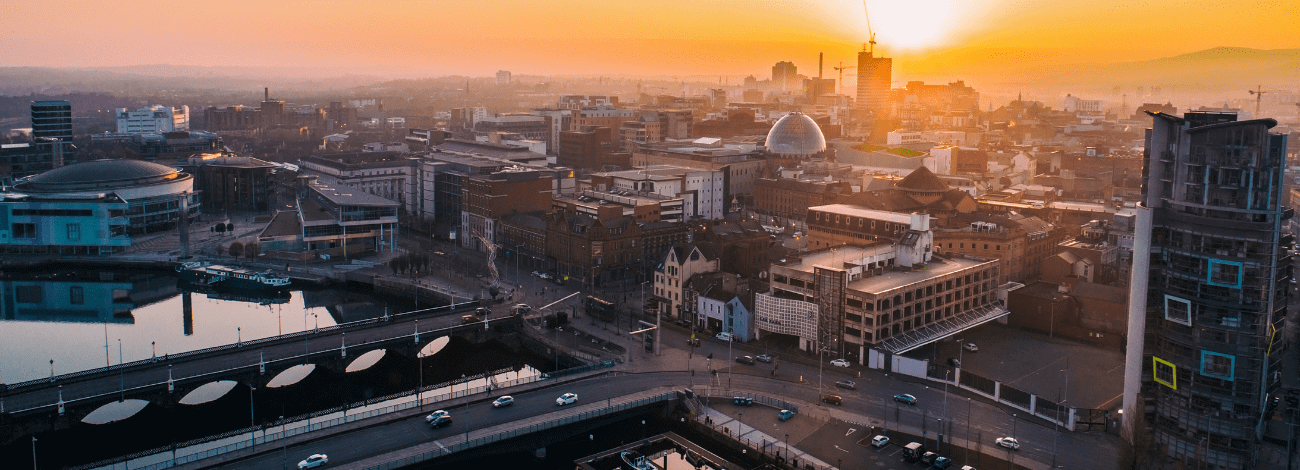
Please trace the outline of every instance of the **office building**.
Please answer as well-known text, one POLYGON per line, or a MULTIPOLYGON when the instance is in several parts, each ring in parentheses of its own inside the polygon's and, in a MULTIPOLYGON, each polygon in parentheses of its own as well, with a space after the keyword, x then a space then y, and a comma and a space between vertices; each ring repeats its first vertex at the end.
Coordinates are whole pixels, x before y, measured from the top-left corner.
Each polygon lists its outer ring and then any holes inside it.
POLYGON ((122 108, 116 108, 117 134, 135 134, 181 132, 189 130, 189 109, 187 105, 176 108, 159 105, 154 105, 133 110, 122 108))
POLYGON ((1239 120, 1235 113, 1189 112, 1182 117, 1152 112, 1153 126, 1146 133, 1142 198, 1136 209, 1124 393, 1122 433, 1131 442, 1147 432, 1153 445, 1145 449, 1158 454, 1152 458, 1179 462, 1190 468, 1237 469, 1259 468, 1261 436, 1281 384, 1282 360, 1289 338, 1283 337, 1288 301, 1287 287, 1292 275, 1290 248, 1294 237, 1282 232, 1293 211, 1285 208, 1284 174, 1287 137, 1268 132, 1278 123, 1273 119, 1239 120))
POLYGON ((510 84, 512 79, 512 75, 510 71, 501 70, 496 73, 496 84, 501 85, 506 85, 510 84))
POLYGON ((884 118, 888 112, 887 103, 891 89, 892 77, 892 58, 874 57, 874 40, 871 49, 859 52, 857 68, 858 74, 857 87, 856 108, 869 112, 877 118, 884 118))
POLYGON ((70 102, 61 100, 50 100, 48 101, 35 101, 31 103, 32 138, 37 139, 44 138, 71 141, 73 136, 72 117, 72 108, 70 102))

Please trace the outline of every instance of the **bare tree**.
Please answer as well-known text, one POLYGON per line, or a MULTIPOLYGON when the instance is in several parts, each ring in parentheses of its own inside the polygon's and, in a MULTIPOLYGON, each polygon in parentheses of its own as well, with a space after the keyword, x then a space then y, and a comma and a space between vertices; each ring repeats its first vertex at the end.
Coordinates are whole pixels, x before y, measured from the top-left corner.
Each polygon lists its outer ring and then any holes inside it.
POLYGON ((233 257, 237 258, 241 256, 244 252, 244 245, 238 241, 232 243, 229 247, 229 254, 233 257))

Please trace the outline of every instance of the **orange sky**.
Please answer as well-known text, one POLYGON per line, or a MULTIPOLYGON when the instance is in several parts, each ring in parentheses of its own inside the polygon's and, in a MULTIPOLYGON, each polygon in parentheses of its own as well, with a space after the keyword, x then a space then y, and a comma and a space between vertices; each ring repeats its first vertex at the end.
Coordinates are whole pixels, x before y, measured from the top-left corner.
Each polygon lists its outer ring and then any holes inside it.
MULTIPOLYGON (((801 73, 816 74, 817 51, 827 54, 827 75, 834 76, 831 64, 854 61, 854 53, 868 35, 861 0, 645 0, 638 2, 599 0, 540 1, 502 0, 431 0, 325 1, 233 0, 222 2, 95 2, 80 0, 17 0, 0 13, 0 66, 100 66, 146 64, 281 66, 410 68, 434 75, 454 73, 484 75, 503 68, 519 74, 586 74, 767 76, 776 60, 793 60, 801 73)), ((1236 46, 1266 49, 1300 48, 1300 12, 1293 1, 1163 0, 869 0, 879 51, 897 59, 896 71, 906 73, 909 62, 920 68, 961 68, 993 51, 1034 47, 1060 63, 1135 60, 1180 54, 1218 46, 1236 46), (926 57, 947 52, 948 59, 917 63, 926 57)))

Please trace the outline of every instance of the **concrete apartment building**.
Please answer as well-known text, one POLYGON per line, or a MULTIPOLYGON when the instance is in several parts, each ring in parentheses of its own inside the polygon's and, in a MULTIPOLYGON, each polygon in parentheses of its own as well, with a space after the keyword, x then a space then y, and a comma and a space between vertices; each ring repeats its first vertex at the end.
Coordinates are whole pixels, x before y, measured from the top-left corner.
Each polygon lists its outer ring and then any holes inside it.
POLYGON ((155 105, 132 110, 121 108, 116 108, 117 134, 132 134, 182 132, 189 130, 189 107, 184 105, 178 108, 174 108, 161 105, 155 105))
POLYGON ((632 152, 631 163, 634 167, 648 167, 656 165, 687 167, 704 170, 725 170, 726 191, 723 199, 728 205, 737 200, 741 205, 752 205, 754 180, 761 176, 765 163, 763 156, 757 147, 751 143, 736 143, 714 138, 700 138, 692 141, 682 142, 667 142, 639 147, 632 152))
POLYGON ((694 168, 665 165, 653 165, 641 169, 612 172, 593 173, 591 177, 592 190, 599 192, 614 192, 621 195, 642 195, 654 197, 677 199, 682 201, 682 221, 701 216, 706 219, 722 219, 727 212, 726 183, 727 173, 723 170, 706 170, 694 168))
MULTIPOLYGON (((1187 465, 1219 469, 1260 469, 1261 435, 1270 432, 1271 403, 1279 396, 1285 347, 1295 339, 1281 336, 1288 310, 1294 236, 1282 231, 1294 211, 1285 207, 1284 175, 1287 136, 1269 132, 1278 123, 1272 119, 1238 120, 1236 113, 1188 112, 1182 117, 1152 112, 1152 128, 1147 129, 1142 202, 1137 206, 1123 402, 1122 436, 1133 441, 1144 426, 1159 457, 1187 465)), ((1273 436, 1285 440, 1288 432, 1281 431, 1273 436)))

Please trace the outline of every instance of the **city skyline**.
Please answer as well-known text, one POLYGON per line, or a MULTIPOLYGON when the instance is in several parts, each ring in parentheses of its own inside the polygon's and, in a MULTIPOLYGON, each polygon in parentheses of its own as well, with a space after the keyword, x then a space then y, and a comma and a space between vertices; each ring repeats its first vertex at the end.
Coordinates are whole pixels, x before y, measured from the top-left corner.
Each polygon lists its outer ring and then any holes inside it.
MULTIPOLYGON (((107 12, 85 1, 16 4, 0 23, 0 39, 10 46, 6 66, 105 67, 163 63, 196 66, 329 67, 391 75, 419 73, 485 75, 502 68, 537 75, 628 74, 745 76, 767 69, 775 58, 790 60, 815 75, 815 54, 825 51, 828 63, 850 62, 869 37, 862 3, 851 0, 824 1, 798 5, 788 2, 687 2, 672 0, 636 5, 579 1, 537 9, 513 0, 474 3, 397 1, 360 4, 321 2, 309 8, 284 2, 241 2, 203 14, 215 28, 160 48, 127 46, 126 35, 162 38, 177 34, 145 27, 157 18, 184 18, 197 13, 192 3, 153 5, 125 3, 107 12), (76 32, 54 38, 44 34, 53 28, 76 32), (86 38, 101 38, 104 46, 88 47, 86 38), (473 30, 458 27, 470 24, 485 25, 473 30)), ((1300 15, 1280 2, 1241 6, 1211 1, 1179 2, 1163 1, 1134 4, 1119 1, 1050 3, 985 0, 974 2, 931 0, 904 4, 867 1, 878 54, 895 58, 897 73, 921 73, 939 68, 959 69, 1014 54, 1022 65, 1138 61, 1221 47, 1265 49, 1300 48, 1300 35, 1293 29, 1300 15), (1174 34, 1193 24, 1214 24, 1192 36, 1174 34)))

